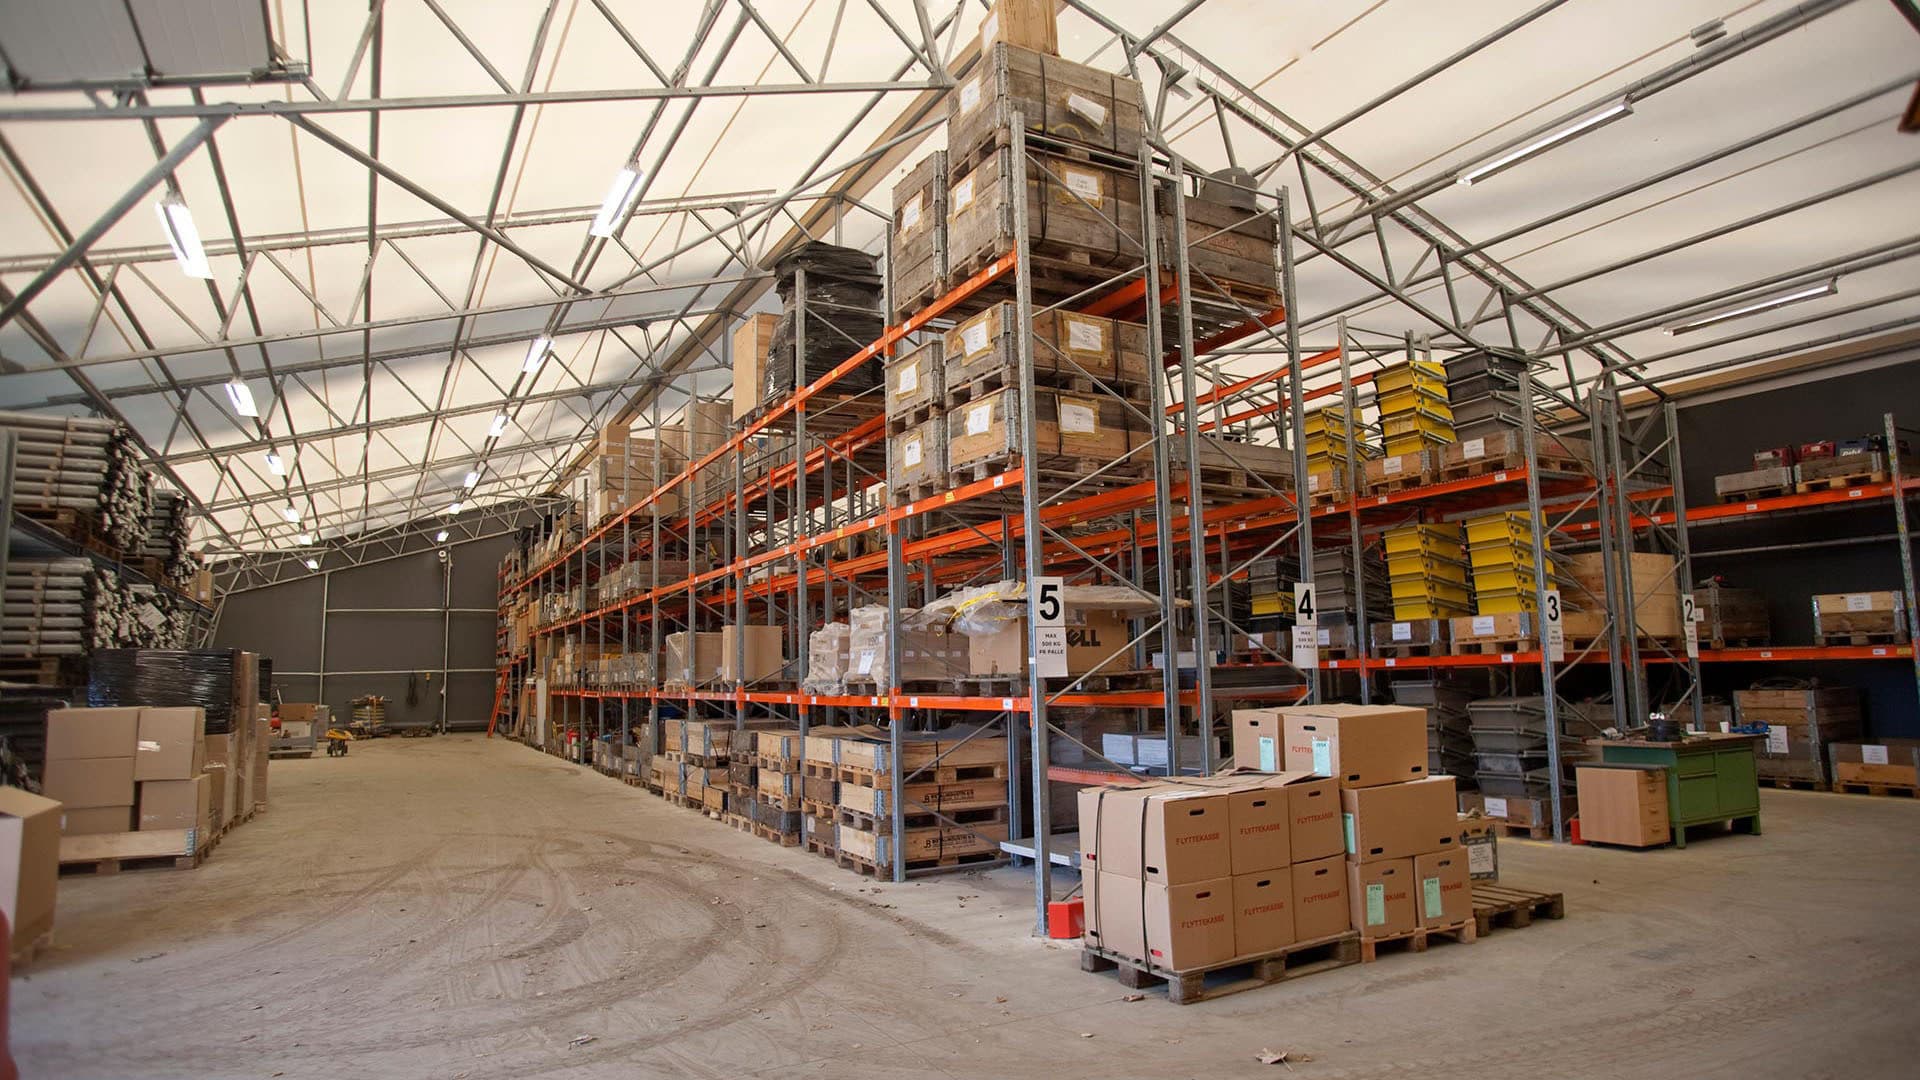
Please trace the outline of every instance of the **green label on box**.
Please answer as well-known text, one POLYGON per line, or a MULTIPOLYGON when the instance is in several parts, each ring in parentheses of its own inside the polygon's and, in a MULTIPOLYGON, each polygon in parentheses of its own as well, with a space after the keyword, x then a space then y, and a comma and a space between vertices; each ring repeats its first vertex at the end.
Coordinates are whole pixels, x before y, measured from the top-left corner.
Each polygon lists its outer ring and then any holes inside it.
POLYGON ((1385 924, 1387 920, 1384 902, 1384 883, 1373 883, 1366 886, 1366 921, 1368 926, 1385 924))
POLYGON ((1325 738, 1313 738, 1311 742, 1313 764, 1312 771, 1318 775, 1332 776, 1330 740, 1325 738))
POLYGON ((1439 877, 1428 877, 1423 880, 1423 917, 1434 917, 1440 915, 1443 909, 1441 890, 1441 883, 1439 877))
POLYGON ((1342 813, 1345 839, 1345 850, 1347 854, 1356 854, 1355 825, 1353 813, 1342 813))
POLYGON ((1278 761, 1277 740, 1269 736, 1260 736, 1258 740, 1259 768, 1261 772, 1280 772, 1278 761))

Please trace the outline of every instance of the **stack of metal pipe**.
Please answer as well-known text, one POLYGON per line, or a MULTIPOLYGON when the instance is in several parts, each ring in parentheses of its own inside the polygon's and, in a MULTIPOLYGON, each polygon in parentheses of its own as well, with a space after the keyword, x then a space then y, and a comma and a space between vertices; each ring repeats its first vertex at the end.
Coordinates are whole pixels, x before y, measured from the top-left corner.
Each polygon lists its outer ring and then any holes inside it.
POLYGON ((187 500, 177 491, 156 486, 152 490, 151 508, 145 517, 144 538, 139 554, 160 560, 163 564, 163 583, 183 591, 191 588, 194 576, 199 567, 191 552, 187 500))
POLYGON ((82 654, 99 643, 95 635, 95 603, 103 576, 86 557, 41 559, 13 559, 8 562, 4 586, 4 617, 0 619, 0 655, 31 658, 82 654))
POLYGON ((145 538, 146 518, 151 508, 152 484, 140 465, 139 453, 124 425, 109 420, 0 412, 0 426, 12 430, 18 439, 13 490, 16 507, 47 510, 72 509, 91 514, 102 537, 122 552, 138 552, 145 538))

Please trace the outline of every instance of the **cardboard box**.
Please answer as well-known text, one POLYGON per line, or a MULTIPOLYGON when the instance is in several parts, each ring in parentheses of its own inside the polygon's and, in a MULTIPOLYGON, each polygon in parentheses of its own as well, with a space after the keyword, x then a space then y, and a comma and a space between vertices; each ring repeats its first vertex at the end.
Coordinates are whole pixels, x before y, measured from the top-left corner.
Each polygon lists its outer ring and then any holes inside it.
POLYGON ((767 313, 756 313, 749 316, 734 329, 732 337, 733 391, 732 417, 737 422, 743 420, 757 408, 762 394, 766 357, 779 316, 767 313))
POLYGON ((1295 941, 1293 886, 1291 868, 1281 867, 1270 871, 1234 876, 1233 881, 1233 923, 1235 956, 1247 956, 1270 952, 1286 947, 1295 941))
POLYGON ((1295 935, 1297 941, 1308 942, 1343 933, 1352 928, 1351 913, 1347 898, 1347 881, 1344 858, 1337 855, 1329 858, 1294 864, 1290 869, 1293 884, 1295 935))
POLYGON ((236 758, 239 753, 238 734, 229 733, 206 737, 206 770, 215 789, 210 801, 218 809, 217 820, 222 826, 239 816, 239 783, 240 771, 236 758))
POLYGON ((1414 900, 1415 882, 1415 860, 1409 857, 1376 862, 1347 864, 1347 890, 1352 922, 1365 938, 1381 938, 1409 932, 1417 928, 1418 918, 1414 900))
POLYGON ((198 827, 206 816, 213 784, 210 776, 203 774, 191 780, 164 780, 146 781, 139 784, 136 826, 139 831, 186 829, 198 827))
POLYGON ((1428 928, 1453 925, 1473 918, 1471 878, 1468 857, 1465 852, 1457 850, 1424 854, 1414 859, 1414 875, 1419 884, 1418 903, 1420 925, 1428 928))
POLYGON ((45 795, 60 802, 70 810, 108 806, 131 807, 135 801, 134 779, 134 758, 130 755, 125 757, 106 757, 47 760, 42 784, 45 795))
POLYGON ((68 808, 62 812, 60 831, 62 835, 90 835, 133 832, 134 807, 128 805, 85 808, 68 808))
POLYGON ((190 781, 201 773, 204 764, 205 716, 202 708, 160 708, 146 707, 139 710, 134 777, 135 781, 190 781))
POLYGON ((1108 875, 1100 888, 1102 939, 1107 949, 1135 960, 1143 960, 1158 969, 1177 972, 1224 963, 1235 955, 1232 878, 1221 878, 1166 886, 1108 875))
POLYGON ((1090 859, 1101 873, 1164 884, 1180 884, 1231 877, 1231 849, 1226 795, 1222 792, 1175 784, 1157 783, 1127 787, 1116 786, 1081 790, 1079 797, 1082 844, 1094 837, 1094 845, 1082 859, 1090 859))
POLYGON ((723 682, 743 681, 750 683, 779 677, 784 664, 785 627, 771 625, 724 626, 720 634, 719 678, 723 682), (744 638, 744 669, 737 667, 737 652, 744 638))
POLYGON ((1287 781, 1291 819, 1290 840, 1291 861, 1297 863, 1342 856, 1344 849, 1344 832, 1338 797, 1339 789, 1333 779, 1305 774, 1283 773, 1283 777, 1299 777, 1287 781))
POLYGON ((1451 776, 1437 776, 1404 783, 1347 789, 1340 791, 1346 855, 1355 862, 1371 862, 1409 857, 1431 852, 1457 849, 1458 843, 1455 779, 1451 776))
MULTIPOLYGON (((1487 796, 1477 792, 1461 792, 1458 798, 1458 808, 1463 813, 1472 814, 1476 813, 1514 825, 1539 826, 1552 826, 1551 799, 1542 797, 1505 797, 1487 796)), ((1562 798, 1563 813, 1570 819, 1577 811, 1577 802, 1573 791, 1566 791, 1562 798)))
POLYGON ((1588 842, 1644 847, 1666 844, 1671 838, 1667 772, 1664 768, 1581 765, 1576 770, 1576 785, 1581 795, 1580 822, 1583 839, 1588 842))
POLYGON ((1457 819, 1459 826, 1459 840, 1462 850, 1467 854, 1469 875, 1474 881, 1498 881, 1498 867, 1497 836, 1491 819, 1476 815, 1460 814, 1457 819))
MULTIPOLYGON (((1426 777, 1428 764, 1425 709, 1400 706, 1319 705, 1276 708, 1282 726, 1283 768, 1333 777, 1341 788, 1358 788, 1418 779, 1426 777)), ((1236 761, 1243 737, 1269 737, 1266 725, 1234 724, 1236 761)))
MULTIPOLYGON (((1126 615, 1111 611, 1070 609, 1067 614, 1067 667, 1070 676, 1079 676, 1093 671, 1115 657, 1121 657, 1102 669, 1108 671, 1131 670, 1128 646, 1131 640, 1126 615)), ((1017 675, 1026 672, 1027 628, 1025 617, 1008 621, 999 631, 969 638, 969 667, 972 675, 1017 675)))
POLYGON ((47 712, 46 761, 76 759, 133 757, 138 736, 140 709, 129 707, 89 708, 54 709, 47 712))
POLYGON ((0 910, 6 917, 15 947, 30 943, 52 929, 56 902, 62 808, 59 802, 13 787, 0 787, 0 910))

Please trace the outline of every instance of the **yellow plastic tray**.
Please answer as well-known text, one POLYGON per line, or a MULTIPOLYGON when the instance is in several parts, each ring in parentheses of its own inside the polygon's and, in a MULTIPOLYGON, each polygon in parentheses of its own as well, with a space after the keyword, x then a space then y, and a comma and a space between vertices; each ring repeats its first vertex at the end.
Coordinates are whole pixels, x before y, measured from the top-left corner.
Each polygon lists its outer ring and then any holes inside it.
POLYGON ((1452 583, 1464 587, 1470 582, 1468 566, 1448 559, 1420 553, 1404 553, 1388 557, 1387 563, 1389 579, 1394 581, 1428 579, 1452 583))
POLYGON ((1473 613, 1470 607, 1455 605, 1437 601, 1420 601, 1400 602, 1396 601, 1393 608, 1395 621, 1409 621, 1429 619, 1448 619, 1473 613))
POLYGON ((1382 370, 1374 376, 1374 384, 1382 394, 1410 387, 1426 388, 1444 399, 1446 382, 1444 367, 1436 362, 1413 360, 1382 370))
POLYGON ((1465 586, 1429 578, 1391 579, 1390 584, 1391 596, 1396 604, 1407 601, 1430 601, 1458 606, 1464 610, 1472 603, 1472 591, 1465 586))

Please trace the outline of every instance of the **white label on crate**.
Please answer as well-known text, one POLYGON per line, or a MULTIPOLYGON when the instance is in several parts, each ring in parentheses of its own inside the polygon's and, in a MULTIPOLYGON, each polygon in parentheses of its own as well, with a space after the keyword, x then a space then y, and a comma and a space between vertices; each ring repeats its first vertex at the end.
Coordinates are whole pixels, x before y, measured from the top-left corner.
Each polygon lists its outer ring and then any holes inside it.
POLYGON ((1104 125, 1108 109, 1100 103, 1077 93, 1070 93, 1065 101, 1069 110, 1083 117, 1096 126, 1104 125))
POLYGON ((981 94, 980 80, 976 77, 961 86, 959 94, 959 106, 962 113, 969 112, 980 104, 981 94))
POLYGON ((912 393, 918 388, 917 363, 907 365, 901 369, 897 382, 897 394, 904 395, 912 393))
POLYGON ((1308 487, 1310 493, 1315 493, 1319 491, 1323 474, 1317 473, 1310 473, 1308 487))
POLYGON ((1789 753, 1788 730, 1784 725, 1769 725, 1766 736, 1766 749, 1768 753, 1779 754, 1789 753))
POLYGON ((997 13, 990 11, 986 18, 981 24, 980 39, 983 53, 996 41, 999 28, 997 13))
POLYGON ((1885 744, 1866 744, 1861 746, 1861 759, 1864 764, 1884 765, 1889 764, 1888 749, 1885 744))
POLYGON ((1485 456, 1485 438, 1476 438, 1464 441, 1461 445, 1463 459, 1468 460, 1478 459, 1485 456))
POLYGON ((869 649, 862 651, 856 670, 860 674, 871 674, 875 657, 875 650, 869 649))
POLYGON ((1063 594, 1064 578, 1058 576, 1034 577, 1029 616, 1035 631, 1035 654, 1033 658, 1033 674, 1039 677, 1064 677, 1068 675, 1068 656, 1063 594))
POLYGON ((1410 622, 1396 622, 1391 625, 1391 637, 1394 642, 1410 642, 1412 638, 1412 626, 1410 622))
POLYGON ((1259 771, 1271 773, 1280 771, 1277 741, 1273 736, 1259 736, 1258 741, 1259 771))
POLYGON ((1061 400, 1059 408, 1059 423, 1062 434, 1096 434, 1098 429, 1095 412, 1092 407, 1061 400))
POLYGON ((973 406, 968 411, 966 422, 966 434, 971 435, 985 434, 991 426, 992 412, 992 404, 988 402, 973 406))
POLYGON ((916 436, 907 440, 903 444, 903 464, 907 467, 916 467, 922 462, 922 450, 920 437, 916 436))
POLYGON ((1097 352, 1105 352, 1105 327, 1099 323, 1077 318, 1068 317, 1067 322, 1069 348, 1074 351, 1097 352))
POLYGON ((1495 634, 1495 619, 1491 616, 1473 616, 1471 623, 1471 633, 1477 637, 1486 637, 1495 634))
POLYGON ((1331 633, 1330 628, 1319 628, 1317 631, 1317 642, 1320 647, 1330 647, 1331 633))
POLYGON ((1384 475, 1391 476, 1399 474, 1403 469, 1403 461, 1400 456, 1383 459, 1382 470, 1384 475))
POLYGON ((1315 737, 1311 740, 1312 770, 1315 774, 1325 776, 1332 776, 1331 755, 1331 739, 1315 737))
POLYGON ((1061 172, 1063 181, 1068 190, 1095 208, 1101 207, 1104 201, 1100 174, 1089 171, 1062 166, 1061 172))
POLYGON ((903 231, 911 230, 917 227, 921 220, 923 212, 923 194, 917 193, 903 207, 901 213, 901 227, 903 231))
POLYGON ((1470 876, 1477 876, 1491 874, 1495 871, 1495 845, 1488 843, 1475 843, 1467 845, 1470 876))
POLYGON ((1505 798, 1488 796, 1484 800, 1485 813, 1490 817, 1505 818, 1508 814, 1508 804, 1505 798))
POLYGON ((1721 733, 1730 733, 1731 729, 1730 721, 1721 720, 1723 721, 1719 721, 1719 729, 1721 733))
POLYGON ((1846 594, 1845 599, 1845 609, 1850 612, 1858 612, 1871 610, 1872 598, 1871 594, 1846 594))
POLYGON ((990 342, 987 320, 982 319, 966 326, 962 332, 962 350, 964 356, 970 357, 987 349, 990 342))
POLYGON ((949 210, 950 215, 963 209, 971 203, 974 193, 974 179, 970 174, 952 187, 949 196, 950 205, 949 210))

